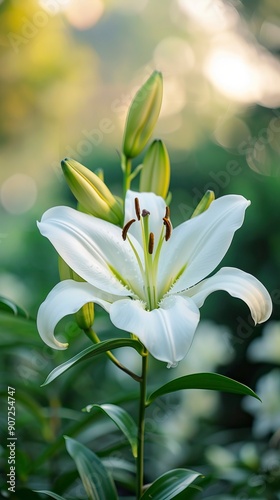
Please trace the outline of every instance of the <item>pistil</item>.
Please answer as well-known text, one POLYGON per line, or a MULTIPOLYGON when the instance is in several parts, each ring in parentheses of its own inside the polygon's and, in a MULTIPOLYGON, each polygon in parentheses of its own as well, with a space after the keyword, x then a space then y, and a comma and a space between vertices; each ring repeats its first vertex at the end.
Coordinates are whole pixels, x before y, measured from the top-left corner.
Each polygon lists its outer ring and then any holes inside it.
POLYGON ((141 212, 139 198, 134 199, 136 219, 132 219, 126 223, 122 231, 122 236, 125 241, 127 238, 134 253, 141 271, 143 278, 147 304, 147 310, 152 310, 158 307, 159 298, 157 292, 157 277, 160 252, 164 241, 168 241, 171 236, 172 228, 170 220, 170 212, 169 207, 166 207, 165 215, 163 218, 163 224, 159 239, 155 249, 155 238, 154 233, 149 231, 149 220, 150 212, 144 208, 141 212), (138 253, 134 245, 128 236, 128 232, 131 226, 136 220, 140 222, 142 237, 142 244, 144 256, 144 269, 138 253))

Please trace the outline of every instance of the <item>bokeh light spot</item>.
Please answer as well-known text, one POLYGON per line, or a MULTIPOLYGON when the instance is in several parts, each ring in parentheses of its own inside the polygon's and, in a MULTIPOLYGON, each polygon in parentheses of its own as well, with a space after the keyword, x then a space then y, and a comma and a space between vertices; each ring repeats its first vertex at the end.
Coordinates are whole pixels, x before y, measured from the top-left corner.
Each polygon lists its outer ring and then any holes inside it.
POLYGON ((192 50, 188 43, 184 39, 177 37, 167 37, 161 40, 155 49, 154 54, 154 59, 156 67, 160 68, 163 73, 165 77, 169 75, 180 74, 185 74, 193 67, 194 63, 194 55, 192 50))
POLYGON ((249 128, 244 121, 234 116, 230 116, 229 118, 223 117, 219 119, 215 130, 213 135, 217 143, 223 147, 229 149, 239 149, 240 145, 250 137, 250 132, 249 128))
POLYGON ((215 48, 210 54, 206 62, 205 69, 206 74, 211 82, 215 85, 218 90, 229 98, 240 102, 246 103, 260 100, 261 94, 259 83, 259 76, 257 70, 247 57, 246 53, 236 52, 234 47, 232 48, 228 47, 226 48, 215 48))
POLYGON ((19 214, 27 212, 34 204, 36 200, 37 196, 37 187, 35 182, 33 178, 27 175, 23 174, 16 174, 6 179, 1 188, 0 195, 1 202, 3 206, 6 211, 12 214, 19 214))
POLYGON ((96 24, 102 15, 104 10, 104 5, 102 0, 70 0, 66 6, 64 10, 65 15, 72 26, 78 29, 82 30, 87 29, 96 24))
POLYGON ((227 30, 235 26, 235 25, 239 19, 239 15, 236 9, 231 5, 227 4, 221 0, 178 0, 179 8, 199 26, 209 32, 214 32, 227 30))

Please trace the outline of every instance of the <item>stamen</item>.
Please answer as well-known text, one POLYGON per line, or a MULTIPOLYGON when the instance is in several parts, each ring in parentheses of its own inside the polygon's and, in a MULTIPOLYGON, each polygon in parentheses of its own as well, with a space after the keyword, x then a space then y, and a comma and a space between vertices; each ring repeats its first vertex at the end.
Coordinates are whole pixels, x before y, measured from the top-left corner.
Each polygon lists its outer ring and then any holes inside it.
POLYGON ((151 232, 149 236, 149 240, 148 249, 149 254, 152 254, 153 253, 154 245, 154 234, 151 232))
POLYGON ((165 219, 170 219, 170 208, 167 206, 166 205, 165 219))
POLYGON ((141 215, 143 216, 141 217, 147 217, 145 216, 150 215, 150 212, 148 210, 144 209, 143 208, 141 215))
POLYGON ((128 221, 123 228, 122 233, 122 237, 125 242, 127 235, 128 231, 131 226, 136 220, 137 219, 133 219, 129 221, 128 221))
POLYGON ((140 207, 139 200, 136 196, 135 201, 135 211, 138 222, 140 219, 141 212, 140 207))
POLYGON ((172 231, 172 228, 170 220, 168 218, 164 217, 163 220, 163 224, 165 225, 166 229, 165 240, 168 241, 170 239, 172 231))

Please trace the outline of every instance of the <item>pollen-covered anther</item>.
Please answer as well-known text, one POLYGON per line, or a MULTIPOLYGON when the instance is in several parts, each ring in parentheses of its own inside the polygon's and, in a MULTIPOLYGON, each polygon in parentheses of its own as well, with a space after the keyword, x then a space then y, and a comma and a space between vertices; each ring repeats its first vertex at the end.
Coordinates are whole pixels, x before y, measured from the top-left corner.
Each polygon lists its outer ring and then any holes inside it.
POLYGON ((143 216, 141 217, 147 217, 145 216, 150 215, 150 212, 148 210, 144 209, 143 208, 141 215, 143 216))
POLYGON ((165 218, 168 219, 170 219, 170 209, 167 205, 166 207, 165 218))
POLYGON ((164 217, 163 220, 163 224, 165 225, 166 229, 165 240, 168 241, 170 239, 172 231, 172 228, 170 220, 168 218, 164 217))
POLYGON ((135 201, 135 211, 138 222, 140 220, 141 212, 140 208, 139 199, 136 197, 134 201, 135 201))
POLYGON ((127 235, 128 231, 131 226, 136 220, 137 219, 133 219, 129 221, 125 224, 125 225, 122 230, 122 237, 125 242, 127 235))
POLYGON ((152 254, 153 253, 154 245, 154 233, 151 232, 149 236, 149 240, 148 249, 149 254, 152 254))

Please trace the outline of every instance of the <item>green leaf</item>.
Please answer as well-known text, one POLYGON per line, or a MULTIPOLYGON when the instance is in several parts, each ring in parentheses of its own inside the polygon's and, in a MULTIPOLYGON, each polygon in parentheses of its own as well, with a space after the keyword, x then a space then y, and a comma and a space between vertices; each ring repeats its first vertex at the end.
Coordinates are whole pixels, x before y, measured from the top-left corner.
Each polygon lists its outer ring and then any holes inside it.
POLYGON ((22 308, 17 305, 12 301, 11 300, 4 297, 0 296, 0 311, 4 311, 7 312, 16 316, 20 316, 25 318, 29 317, 28 313, 22 308))
POLYGON ((69 360, 60 365, 53 370, 48 376, 42 386, 44 386, 48 384, 54 380, 71 367, 79 362, 90 358, 98 355, 105 352, 118 348, 125 347, 131 347, 138 351, 140 355, 143 350, 142 345, 137 340, 126 338, 119 338, 117 339, 112 339, 100 342, 89 347, 79 353, 69 360))
POLYGON ((66 500, 65 498, 50 491, 44 490, 36 490, 36 493, 44 494, 49 496, 55 499, 56 500, 66 500))
MULTIPOLYGON (((109 470, 114 480, 121 484, 123 488, 127 491, 134 492, 135 490, 135 480, 136 468, 135 463, 128 462, 127 460, 116 458, 111 454, 106 458, 102 458, 102 462, 105 467, 109 470)), ((135 500, 135 497, 132 499, 135 500)))
POLYGON ((83 410, 89 412, 93 409, 98 409, 105 413, 117 426, 125 436, 131 445, 132 453, 135 458, 137 457, 137 439, 138 429, 136 424, 128 412, 116 405, 110 404, 103 404, 101 405, 95 404, 89 405, 83 410))
POLYGON ((111 476, 98 457, 90 450, 80 443, 73 439, 65 436, 66 442, 66 447, 68 452, 75 462, 89 500, 105 500, 103 499, 117 500, 117 492, 111 476))
POLYGON ((26 500, 28 497, 28 500, 42 500, 42 497, 35 492, 28 488, 21 488, 16 490, 16 495, 11 496, 8 498, 16 498, 16 500, 26 500))
POLYGON ((183 389, 200 389, 215 390, 253 396, 261 401, 254 391, 245 385, 227 377, 216 373, 198 373, 184 376, 171 381, 159 388, 149 396, 146 404, 149 406, 157 397, 183 389))
POLYGON ((191 470, 185 469, 175 469, 170 471, 169 471, 158 478, 145 492, 142 496, 140 500, 168 500, 173 499, 177 495, 186 489, 195 479, 201 475, 200 473, 191 470))
POLYGON ((0 344, 0 348, 17 348, 23 345, 42 346, 42 341, 38 333, 35 321, 19 316, 15 316, 9 312, 2 312, 0 309, 0 319, 1 329, 0 344))
MULTIPOLYGON (((34 418, 40 425, 40 430, 43 436, 47 440, 52 439, 53 437, 49 419, 47 418, 43 410, 43 409, 33 397, 25 391, 17 389, 16 394, 17 402, 19 402, 32 414, 34 418)), ((0 390, 0 397, 7 398, 7 390, 5 391, 0 390)))

